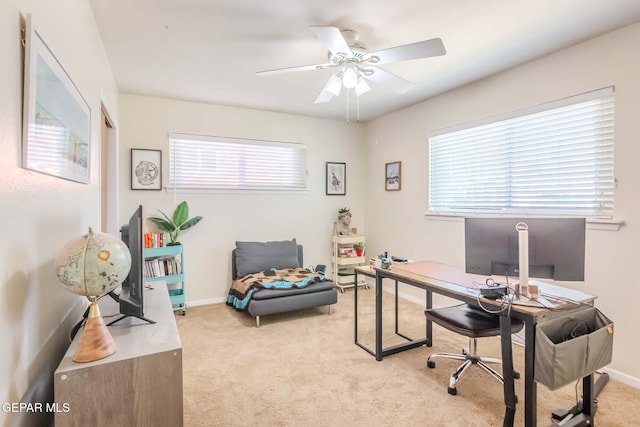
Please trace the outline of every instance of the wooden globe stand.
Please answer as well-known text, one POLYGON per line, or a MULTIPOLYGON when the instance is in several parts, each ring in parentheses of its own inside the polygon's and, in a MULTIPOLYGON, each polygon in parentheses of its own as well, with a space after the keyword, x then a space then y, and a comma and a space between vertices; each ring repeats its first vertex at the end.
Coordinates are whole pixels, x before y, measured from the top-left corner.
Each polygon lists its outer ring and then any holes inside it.
POLYGON ((73 357, 73 361, 83 363, 99 360, 109 356, 118 349, 100 313, 98 304, 95 296, 88 297, 90 304, 88 317, 73 357))

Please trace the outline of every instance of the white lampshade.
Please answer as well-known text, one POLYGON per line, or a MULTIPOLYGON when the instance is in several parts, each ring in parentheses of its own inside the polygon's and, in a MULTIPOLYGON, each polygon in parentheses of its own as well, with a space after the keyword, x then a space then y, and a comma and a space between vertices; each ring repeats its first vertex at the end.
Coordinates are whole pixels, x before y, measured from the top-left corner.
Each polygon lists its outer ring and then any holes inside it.
POLYGON ((366 81, 361 76, 360 78, 359 76, 357 85, 355 87, 355 92, 357 96, 359 96, 365 93, 370 90, 370 88, 366 81))
POLYGON ((356 70, 352 64, 347 64, 344 69, 342 78, 342 82, 345 88, 350 89, 355 88, 358 82, 358 74, 356 70))

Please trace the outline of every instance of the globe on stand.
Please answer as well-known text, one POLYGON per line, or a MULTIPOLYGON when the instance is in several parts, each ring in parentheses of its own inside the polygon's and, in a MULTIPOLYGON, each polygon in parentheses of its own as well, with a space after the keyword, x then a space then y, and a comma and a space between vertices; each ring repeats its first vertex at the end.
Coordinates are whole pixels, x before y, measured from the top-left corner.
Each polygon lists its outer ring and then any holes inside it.
POLYGON ((73 357, 74 362, 89 362, 104 358, 114 353, 117 347, 100 313, 97 302, 98 298, 110 292, 120 285, 127 276, 131 266, 131 256, 128 248, 121 240, 112 235, 104 233, 94 233, 90 227, 88 233, 65 244, 58 254, 55 261, 56 274, 59 280, 67 290, 79 295, 86 296, 90 302, 89 313, 85 326, 73 357))

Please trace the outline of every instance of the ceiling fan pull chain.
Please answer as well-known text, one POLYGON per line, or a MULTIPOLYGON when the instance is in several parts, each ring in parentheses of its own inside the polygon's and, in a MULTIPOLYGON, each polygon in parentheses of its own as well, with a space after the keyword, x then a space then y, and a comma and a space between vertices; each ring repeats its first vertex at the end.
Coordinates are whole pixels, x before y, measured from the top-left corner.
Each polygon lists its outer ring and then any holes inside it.
POLYGON ((349 92, 351 92, 347 89, 346 88, 347 100, 347 121, 345 122, 349 123, 349 92))

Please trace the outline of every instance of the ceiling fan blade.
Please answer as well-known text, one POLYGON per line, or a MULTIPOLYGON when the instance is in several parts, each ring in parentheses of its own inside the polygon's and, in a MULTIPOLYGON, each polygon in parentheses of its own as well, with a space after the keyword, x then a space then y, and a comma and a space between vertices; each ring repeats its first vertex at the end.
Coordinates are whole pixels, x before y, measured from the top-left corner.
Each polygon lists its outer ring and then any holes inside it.
POLYGON ((400 93, 405 93, 412 89, 415 85, 415 84, 396 75, 380 68, 372 67, 373 71, 371 75, 367 76, 366 79, 378 85, 388 87, 400 93))
POLYGON ((279 74, 289 72, 316 70, 336 67, 336 64, 327 63, 322 64, 317 64, 301 66, 291 67, 276 69, 260 71, 256 72, 256 75, 266 75, 279 74))
POLYGON ((323 42, 330 52, 336 55, 343 54, 347 56, 351 56, 351 49, 338 28, 332 27, 313 26, 309 28, 316 36, 319 39, 323 42))
POLYGON ((362 58, 365 61, 370 58, 377 57, 379 61, 371 61, 371 63, 376 65, 431 57, 444 55, 446 52, 443 42, 439 37, 432 39, 405 45, 390 48, 368 53, 362 58))
POLYGON ((323 89, 318 96, 314 102, 314 103, 318 104, 319 103, 324 103, 328 102, 332 99, 334 95, 330 92, 326 90, 323 89))

